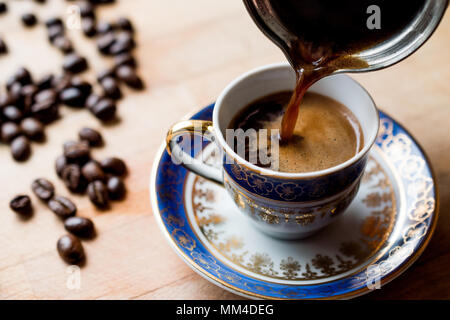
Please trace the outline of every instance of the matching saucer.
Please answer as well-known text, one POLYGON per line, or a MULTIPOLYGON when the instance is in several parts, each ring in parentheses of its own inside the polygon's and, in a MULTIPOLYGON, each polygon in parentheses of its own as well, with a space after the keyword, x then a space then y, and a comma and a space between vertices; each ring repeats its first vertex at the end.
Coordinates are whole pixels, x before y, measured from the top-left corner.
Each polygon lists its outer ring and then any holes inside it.
MULTIPOLYGON (((394 120, 380 111, 380 129, 378 138, 371 152, 368 164, 357 196, 345 213, 334 223, 307 239, 288 241, 272 238, 254 228, 248 218, 242 215, 223 187, 187 171, 184 167, 174 164, 165 149, 165 144, 161 147, 153 166, 150 188, 153 211, 160 228, 174 249, 189 266, 209 281, 236 294, 249 298, 278 299, 331 299, 352 298, 369 292, 394 279, 407 269, 422 253, 431 237, 437 221, 438 200, 435 180, 429 162, 420 147, 406 130, 394 120)), ((214 105, 209 105, 194 115, 191 119, 211 120, 214 105)), ((203 153, 214 155, 213 145, 205 143, 203 153)), ((213 163, 218 160, 212 156, 208 159, 213 163)))

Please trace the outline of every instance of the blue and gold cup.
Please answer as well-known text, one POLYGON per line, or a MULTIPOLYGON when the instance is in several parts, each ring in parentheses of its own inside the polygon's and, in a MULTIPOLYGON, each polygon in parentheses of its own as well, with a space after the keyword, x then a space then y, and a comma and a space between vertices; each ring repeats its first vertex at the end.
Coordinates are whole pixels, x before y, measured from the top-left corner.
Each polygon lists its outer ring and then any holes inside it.
POLYGON ((318 81, 308 90, 333 98, 350 109, 360 123, 364 138, 364 146, 358 153, 348 160, 336 166, 323 170, 304 173, 287 173, 259 167, 247 161, 236 153, 226 139, 226 130, 233 118, 250 103, 263 96, 282 91, 293 90, 296 82, 294 72, 288 63, 279 63, 258 68, 242 75, 230 83, 223 91, 215 104, 212 121, 189 120, 179 122, 170 129, 167 136, 167 148, 174 161, 183 165, 189 170, 203 177, 224 185, 236 205, 243 214, 247 216, 256 228, 271 236, 283 239, 296 239, 308 237, 337 219, 344 212, 356 195, 366 166, 369 151, 376 139, 379 125, 379 117, 374 101, 363 87, 346 75, 333 75, 318 81), (208 164, 197 157, 193 157, 182 149, 178 143, 178 137, 187 133, 195 134, 214 142, 220 151, 222 162, 220 168, 208 164))

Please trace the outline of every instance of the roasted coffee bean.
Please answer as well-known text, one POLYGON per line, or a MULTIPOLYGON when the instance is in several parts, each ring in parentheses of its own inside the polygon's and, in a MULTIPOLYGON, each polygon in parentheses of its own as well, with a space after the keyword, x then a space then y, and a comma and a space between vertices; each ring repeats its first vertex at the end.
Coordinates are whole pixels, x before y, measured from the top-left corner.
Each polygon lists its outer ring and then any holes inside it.
POLYGON ((115 116, 116 110, 116 106, 113 100, 108 98, 101 98, 93 107, 89 109, 96 117, 102 121, 107 121, 113 119, 115 116))
POLYGON ((65 54, 71 53, 74 51, 72 43, 66 36, 62 35, 60 35, 54 39, 53 43, 55 46, 57 48, 62 52, 65 54))
POLYGON ((71 53, 71 54, 66 55, 63 62, 63 69, 70 72, 74 74, 82 72, 88 69, 88 65, 87 60, 83 57, 75 53, 71 53))
POLYGON ((96 30, 98 34, 104 34, 113 30, 114 28, 112 24, 105 21, 100 21, 97 23, 96 30))
POLYGON ((100 164, 104 172, 110 174, 117 176, 121 176, 125 174, 127 170, 127 168, 124 161, 118 158, 114 157, 109 157, 100 161, 100 164))
POLYGON ((117 55, 123 53, 131 51, 135 46, 135 43, 132 36, 129 32, 123 32, 119 34, 116 37, 114 42, 109 49, 109 53, 113 55, 117 55))
POLYGON ((84 163, 90 158, 90 151, 89 146, 86 142, 82 141, 69 141, 64 144, 64 156, 66 157, 69 162, 84 163))
POLYGON ((5 41, 1 38, 0 39, 0 55, 5 54, 8 52, 8 48, 5 41))
POLYGON ((55 162, 55 168, 56 172, 59 177, 62 177, 62 173, 65 166, 68 164, 67 161, 66 157, 63 155, 59 155, 61 156, 58 156, 55 162))
POLYGON ((44 102, 49 101, 53 103, 55 103, 57 100, 57 93, 55 90, 51 89, 45 89, 47 90, 43 90, 36 94, 34 98, 36 102, 44 102))
POLYGON ((104 70, 100 72, 97 76, 97 80, 100 84, 102 80, 108 77, 115 77, 115 70, 113 69, 104 69, 104 70))
POLYGON ((16 72, 13 77, 14 77, 16 83, 17 82, 21 84, 21 86, 22 86, 30 84, 33 82, 31 74, 26 68, 22 67, 20 67, 16 72))
POLYGON ((97 31, 96 27, 96 23, 94 19, 89 17, 87 17, 82 19, 81 25, 83 32, 87 37, 94 37, 97 31))
POLYGON ((73 77, 69 74, 62 74, 55 77, 54 78, 52 82, 52 86, 56 93, 59 93, 65 89, 71 86, 72 78, 73 77))
POLYGON ((1 137, 3 142, 8 143, 9 143, 21 134, 21 132, 20 128, 16 123, 12 122, 6 122, 1 125, 1 137))
POLYGON ((44 91, 42 90, 50 89, 52 86, 52 82, 54 78, 54 76, 53 74, 49 74, 44 76, 36 82, 36 86, 37 86, 39 91, 44 91))
POLYGON ((122 98, 122 94, 117 82, 114 78, 110 77, 105 77, 107 78, 102 79, 101 83, 100 83, 103 89, 105 96, 115 100, 122 98))
POLYGON ((67 188, 73 192, 84 192, 84 191, 86 187, 86 182, 83 177, 79 166, 75 164, 69 164, 65 166, 64 166, 62 170, 61 177, 67 188))
POLYGON ((124 17, 121 17, 117 20, 116 24, 118 27, 119 28, 125 31, 133 32, 134 30, 134 28, 130 20, 124 17))
POLYGON ((144 85, 141 79, 136 73, 135 69, 131 67, 126 65, 121 65, 123 66, 118 67, 116 71, 116 73, 117 77, 127 85, 132 88, 137 89, 143 89, 144 85))
POLYGON ((0 2, 0 14, 5 14, 3 13, 7 12, 8 8, 6 3, 4 2, 0 2))
POLYGON ((49 200, 48 205, 51 211, 53 211, 56 215, 62 219, 66 219, 68 218, 76 215, 77 209, 74 203, 69 199, 65 197, 60 196, 56 196, 49 200))
POLYGON ((81 263, 85 258, 84 250, 81 243, 79 239, 74 236, 69 234, 70 235, 65 235, 60 238, 57 243, 57 249, 59 254, 62 259, 68 263, 73 265, 77 265, 81 263))
POLYGON ((87 17, 95 18, 95 13, 93 5, 90 2, 86 1, 82 1, 78 3, 78 4, 80 12, 80 16, 84 18, 87 17))
POLYGON ((88 184, 87 191, 89 198, 93 204, 100 208, 105 208, 108 206, 109 202, 108 194, 107 189, 105 185, 102 181, 97 180, 92 182, 88 184))
POLYGON ((45 100, 47 101, 38 102, 34 103, 31 107, 31 112, 33 116, 39 120, 44 123, 48 123, 58 118, 59 114, 58 108, 56 103, 55 102, 50 100, 45 100))
POLYGON ((63 27, 63 22, 61 18, 57 17, 53 17, 49 19, 45 22, 47 28, 49 28, 56 25, 56 26, 60 26, 63 27))
POLYGON ((79 132, 79 139, 83 141, 87 141, 88 142, 90 146, 99 146, 103 144, 103 139, 101 134, 96 130, 89 128, 85 127, 87 128, 82 128, 79 132))
POLYGON ((34 0, 34 2, 41 4, 47 3, 46 2, 46 0, 34 0))
POLYGON ((90 94, 86 101, 86 107, 90 110, 100 101, 101 97, 98 95, 94 93, 92 94, 90 94))
POLYGON ((30 27, 36 25, 37 21, 37 19, 35 15, 31 13, 25 13, 27 14, 23 14, 21 18, 22 21, 25 26, 30 27))
POLYGON ((116 55, 114 58, 114 64, 116 68, 116 69, 121 66, 123 65, 127 65, 134 68, 137 67, 137 63, 134 57, 129 53, 121 53, 123 54, 116 55))
POLYGON ((9 105, 11 106, 8 106, 4 107, 3 112, 3 116, 7 121, 18 122, 22 119, 23 115, 20 109, 15 106, 9 105))
POLYGON ((123 198, 125 194, 125 186, 121 178, 114 176, 112 176, 108 178, 107 183, 106 182, 109 198, 114 200, 118 200, 123 198))
POLYGON ((90 219, 81 217, 70 217, 64 221, 64 226, 66 230, 75 235, 79 237, 86 238, 91 238, 95 233, 94 223, 90 219))
POLYGON ((47 33, 48 39, 52 45, 53 43, 54 45, 55 38, 56 40, 59 36, 60 37, 64 36, 65 32, 63 25, 56 24, 51 26, 47 29, 47 33))
POLYGON ((69 87, 61 92, 59 96, 60 99, 65 105, 73 107, 84 107, 85 102, 86 98, 81 91, 77 88, 73 87, 69 87))
POLYGON ((110 49, 115 42, 117 40, 112 32, 110 32, 100 36, 97 41, 97 45, 99 52, 101 52, 103 54, 109 54, 110 50, 110 49))
POLYGON ((37 197, 43 201, 47 201, 51 199, 53 197, 54 193, 54 187, 52 183, 46 179, 42 178, 41 178, 34 180, 32 184, 32 190, 37 197))
POLYGON ((23 105, 23 109, 26 114, 30 111, 31 107, 34 102, 34 98, 37 92, 38 92, 38 88, 37 86, 33 84, 28 84, 30 85, 26 85, 21 88, 21 96, 23 105))
POLYGON ((82 173, 85 179, 89 182, 91 182, 97 180, 104 180, 105 176, 105 175, 100 165, 95 161, 89 161, 89 162, 85 164, 82 168, 82 173))
POLYGON ((10 102, 10 105, 15 105, 20 108, 23 106, 23 102, 21 94, 22 86, 19 82, 16 81, 9 86, 8 91, 9 98, 10 102))
POLYGON ((37 141, 41 141, 44 137, 44 125, 38 120, 34 118, 30 117, 22 120, 20 126, 21 130, 29 139, 37 141))
POLYGON ((30 197, 26 195, 18 195, 11 200, 9 205, 12 210, 17 213, 21 215, 28 215, 32 213, 32 203, 30 197))
POLYGON ((17 161, 24 161, 29 158, 31 151, 30 143, 28 139, 24 136, 18 136, 18 137, 14 139, 11 143, 11 151, 13 158, 17 161))
POLYGON ((80 90, 83 96, 86 98, 92 93, 92 85, 88 82, 84 80, 80 77, 79 76, 75 76, 71 78, 70 85, 80 90))

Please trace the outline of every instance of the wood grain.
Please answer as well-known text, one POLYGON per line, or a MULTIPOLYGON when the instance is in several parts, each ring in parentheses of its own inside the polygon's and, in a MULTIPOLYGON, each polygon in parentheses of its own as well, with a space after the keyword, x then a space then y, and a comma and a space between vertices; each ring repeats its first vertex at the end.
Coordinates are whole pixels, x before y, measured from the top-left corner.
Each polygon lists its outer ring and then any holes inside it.
MULTIPOLYGON (((121 0, 118 4, 99 9, 99 17, 111 20, 121 15, 131 17, 138 29, 136 54, 140 62, 139 70, 146 82, 147 90, 139 93, 126 90, 126 98, 119 103, 120 123, 104 127, 85 110, 70 110, 63 107, 63 118, 47 128, 47 143, 33 145, 33 157, 24 164, 12 162, 9 149, 0 144, 0 299, 233 299, 238 297, 215 286, 197 275, 176 256, 159 231, 151 210, 148 187, 151 165, 168 127, 186 114, 214 101, 225 85, 238 75, 254 67, 285 59, 280 51, 257 30, 240 1, 180 0, 121 0), (114 203, 111 211, 103 212, 95 210, 86 197, 71 196, 78 206, 80 215, 92 218, 98 230, 98 238, 83 243, 89 260, 81 270, 81 289, 67 289, 67 265, 57 256, 56 241, 65 232, 60 221, 33 196, 36 213, 28 222, 18 219, 8 208, 9 201, 16 193, 30 193, 30 182, 37 177, 47 177, 55 183, 59 194, 70 195, 54 173, 53 163, 64 141, 76 138, 77 131, 84 126, 100 128, 106 141, 105 147, 94 151, 94 157, 117 156, 125 159, 131 170, 126 182, 129 191, 125 201, 114 203)), ((450 48, 450 20, 448 13, 436 33, 417 53, 402 63, 383 71, 355 76, 371 93, 380 107, 404 124, 417 138, 427 152, 436 171, 441 197, 441 213, 436 232, 423 256, 403 275, 380 290, 368 295, 364 299, 409 298, 450 299, 450 214, 450 140, 449 129, 450 105, 448 52, 450 48)), ((36 77, 60 70, 62 55, 46 41, 45 28, 41 25, 29 30, 20 24, 20 14, 32 9, 41 20, 56 14, 67 17, 67 3, 61 0, 50 0, 44 6, 28 1, 10 1, 10 13, 0 17, 0 34, 10 47, 10 55, 0 57, 0 84, 21 65, 28 67, 36 77)), ((110 61, 99 56, 93 42, 83 37, 80 30, 69 30, 78 51, 89 58, 91 68, 85 77, 92 80, 110 61)))

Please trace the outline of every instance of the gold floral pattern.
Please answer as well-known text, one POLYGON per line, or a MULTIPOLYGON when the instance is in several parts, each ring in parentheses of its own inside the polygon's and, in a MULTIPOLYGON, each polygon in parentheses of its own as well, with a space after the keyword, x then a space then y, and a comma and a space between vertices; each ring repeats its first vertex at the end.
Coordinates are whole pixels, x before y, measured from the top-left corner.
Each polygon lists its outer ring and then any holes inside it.
MULTIPOLYGON (((214 192, 211 184, 199 177, 194 177, 192 196, 192 206, 195 218, 202 234, 221 254, 233 263, 254 273, 276 279, 291 280, 310 280, 321 279, 343 273, 358 266, 383 245, 392 230, 396 212, 395 196, 389 178, 383 169, 376 160, 371 157, 363 180, 368 191, 362 202, 371 213, 361 222, 359 238, 342 242, 334 255, 318 253, 309 261, 302 262, 291 256, 281 259, 277 262, 266 252, 254 252, 250 251, 242 238, 236 234, 227 235, 220 232, 220 225, 226 222, 226 217, 213 210, 215 196, 208 195, 214 192)), ((233 194, 235 202, 241 209, 249 207, 254 208, 251 213, 270 224, 293 220, 298 224, 305 226, 310 224, 320 217, 312 212, 304 212, 296 210, 288 211, 282 216, 276 215, 273 210, 257 204, 252 200, 237 192, 233 194)), ((336 206, 328 205, 326 209, 332 216, 336 210, 336 206)))

